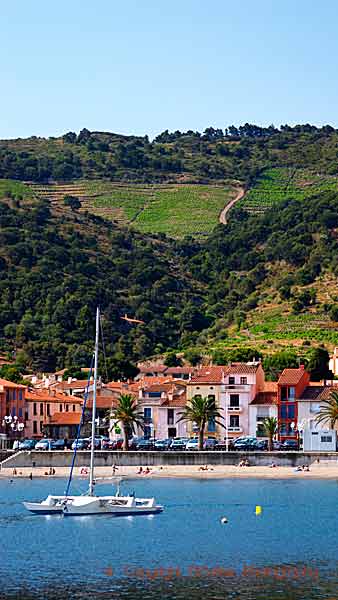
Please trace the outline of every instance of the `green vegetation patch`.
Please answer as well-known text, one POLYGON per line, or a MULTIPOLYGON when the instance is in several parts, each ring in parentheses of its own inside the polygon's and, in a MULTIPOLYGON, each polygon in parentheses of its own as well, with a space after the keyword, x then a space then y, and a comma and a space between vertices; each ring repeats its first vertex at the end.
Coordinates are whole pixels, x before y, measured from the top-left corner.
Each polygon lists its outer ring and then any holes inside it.
POLYGON ((333 176, 320 174, 304 169, 278 168, 273 168, 265 171, 263 175, 259 178, 254 186, 245 196, 239 204, 239 206, 249 212, 262 212, 279 203, 283 202, 288 199, 293 200, 304 200, 315 194, 325 191, 338 191, 338 180, 337 176, 333 176))

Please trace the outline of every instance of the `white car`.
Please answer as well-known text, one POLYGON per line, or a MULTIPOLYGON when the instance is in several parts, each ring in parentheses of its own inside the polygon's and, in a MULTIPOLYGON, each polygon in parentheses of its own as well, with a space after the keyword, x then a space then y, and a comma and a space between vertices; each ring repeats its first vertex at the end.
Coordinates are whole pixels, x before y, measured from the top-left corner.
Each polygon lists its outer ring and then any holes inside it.
POLYGON ((186 450, 198 450, 198 440, 197 438, 193 438, 188 441, 186 445, 186 450))

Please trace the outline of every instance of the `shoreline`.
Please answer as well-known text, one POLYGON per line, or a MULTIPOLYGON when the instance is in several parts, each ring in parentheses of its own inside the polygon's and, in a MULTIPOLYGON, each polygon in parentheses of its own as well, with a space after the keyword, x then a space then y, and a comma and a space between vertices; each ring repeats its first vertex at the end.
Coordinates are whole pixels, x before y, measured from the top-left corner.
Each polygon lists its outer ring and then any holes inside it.
MULTIPOLYGON (((251 466, 245 467, 216 465, 212 466, 208 465, 208 470, 202 470, 197 466, 177 466, 149 467, 150 471, 148 474, 138 474, 140 467, 120 467, 116 464, 116 471, 114 476, 112 472, 112 467, 95 467, 95 476, 97 481, 110 481, 114 478, 119 477, 130 479, 152 479, 171 478, 178 479, 182 478, 205 479, 271 479, 275 480, 282 479, 338 479, 338 464, 322 464, 310 465, 310 471, 296 471, 294 467, 278 466, 274 467, 264 466, 251 466)), ((54 467, 56 473, 49 476, 47 467, 23 467, 16 469, 16 475, 13 468, 2 468, 0 472, 0 480, 29 479, 32 472, 32 479, 39 478, 47 479, 58 478, 67 478, 69 474, 69 467, 54 467)), ((74 478, 86 481, 89 475, 83 471, 83 467, 75 467, 73 474, 74 478)))

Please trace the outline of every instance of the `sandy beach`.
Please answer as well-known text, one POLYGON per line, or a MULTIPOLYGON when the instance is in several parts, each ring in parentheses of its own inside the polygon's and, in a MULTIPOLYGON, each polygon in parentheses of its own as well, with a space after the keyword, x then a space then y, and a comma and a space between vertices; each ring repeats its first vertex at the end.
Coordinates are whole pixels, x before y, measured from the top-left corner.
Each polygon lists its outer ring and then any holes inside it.
MULTIPOLYGON (((227 479, 232 478, 284 479, 294 478, 309 479, 338 479, 338 462, 324 463, 310 465, 310 471, 297 471, 292 467, 278 466, 274 467, 260 466, 241 467, 237 466, 208 466, 208 470, 202 470, 197 466, 177 466, 149 467, 150 471, 148 474, 138 474, 139 467, 118 467, 114 476, 121 476, 129 479, 146 478, 197 478, 204 479, 223 478, 227 479)), ((30 474, 34 477, 69 477, 69 468, 56 466, 54 475, 48 475, 49 470, 43 467, 29 468, 17 468, 16 475, 12 468, 3 468, 0 472, 0 478, 29 478, 30 474)), ((96 467, 95 476, 98 481, 112 478, 112 467, 96 467)), ((74 476, 86 480, 89 476, 78 466, 74 471, 74 476)), ((142 467, 143 471, 147 467, 142 467)))

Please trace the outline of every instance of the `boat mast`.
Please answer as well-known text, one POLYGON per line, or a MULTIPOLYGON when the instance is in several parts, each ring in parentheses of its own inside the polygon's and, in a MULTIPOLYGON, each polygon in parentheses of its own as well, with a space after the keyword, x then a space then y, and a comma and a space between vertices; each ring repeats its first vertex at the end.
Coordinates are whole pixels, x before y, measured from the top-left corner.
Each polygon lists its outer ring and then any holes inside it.
POLYGON ((91 444, 90 467, 89 493, 90 497, 94 495, 94 463, 95 441, 96 410, 97 383, 98 360, 99 340, 99 336, 100 314, 99 307, 97 307, 96 316, 96 327, 95 344, 94 367, 94 380, 93 391, 92 414, 92 425, 91 444))

